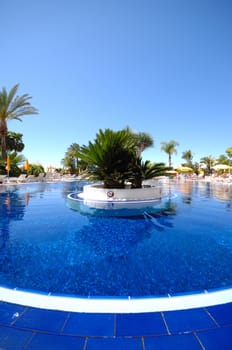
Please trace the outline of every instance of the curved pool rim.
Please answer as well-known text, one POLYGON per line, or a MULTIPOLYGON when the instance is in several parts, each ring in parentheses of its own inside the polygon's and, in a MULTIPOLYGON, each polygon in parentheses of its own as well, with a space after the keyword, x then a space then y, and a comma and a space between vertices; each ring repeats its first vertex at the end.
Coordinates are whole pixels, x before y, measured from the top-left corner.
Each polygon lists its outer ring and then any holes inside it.
POLYGON ((64 294, 47 293, 15 288, 10 288, 0 285, 0 301, 31 307, 46 309, 72 312, 95 313, 134 313, 157 312, 192 309, 218 305, 232 302, 232 287, 224 288, 192 293, 184 293, 169 295, 171 294, 165 295, 138 297, 88 297, 64 294))
POLYGON ((139 313, 154 312, 171 311, 184 310, 226 304, 232 302, 232 286, 201 291, 181 293, 163 295, 133 296, 122 296, 104 297, 98 296, 88 297, 76 295, 49 293, 27 289, 12 288, 0 284, 0 301, 24 306, 50 310, 73 312, 94 313, 139 313))

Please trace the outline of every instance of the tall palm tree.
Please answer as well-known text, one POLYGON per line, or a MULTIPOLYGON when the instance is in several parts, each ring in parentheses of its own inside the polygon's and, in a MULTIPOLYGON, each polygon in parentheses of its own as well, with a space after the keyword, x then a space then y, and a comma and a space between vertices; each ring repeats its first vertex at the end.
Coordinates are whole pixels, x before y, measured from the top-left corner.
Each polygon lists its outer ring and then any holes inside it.
POLYGON ((14 119, 21 121, 21 116, 33 114, 38 114, 37 109, 32 106, 29 101, 32 97, 27 94, 24 94, 21 96, 16 95, 20 84, 16 84, 8 93, 4 86, 0 92, 0 127, 1 149, 1 157, 4 162, 7 158, 6 145, 6 139, 8 131, 7 122, 14 119))
POLYGON ((152 137, 147 133, 143 132, 139 132, 139 133, 135 135, 137 140, 137 156, 140 157, 143 151, 149 147, 152 147, 154 143, 152 137))
POLYGON ((127 126, 125 129, 125 131, 129 133, 132 137, 134 139, 136 151, 138 157, 141 157, 142 152, 146 149, 153 146, 154 144, 154 142, 152 137, 150 134, 143 132, 135 133, 132 129, 127 126))
POLYGON ((170 168, 171 166, 172 155, 175 153, 176 155, 177 153, 176 147, 180 144, 177 142, 178 141, 172 140, 168 142, 161 142, 161 150, 168 154, 168 163, 170 168))
POLYGON ((67 150, 65 154, 65 156, 62 162, 65 167, 69 168, 70 173, 73 174, 77 173, 78 169, 78 165, 79 161, 78 157, 78 153, 80 149, 80 148, 79 144, 75 143, 72 143, 67 150))

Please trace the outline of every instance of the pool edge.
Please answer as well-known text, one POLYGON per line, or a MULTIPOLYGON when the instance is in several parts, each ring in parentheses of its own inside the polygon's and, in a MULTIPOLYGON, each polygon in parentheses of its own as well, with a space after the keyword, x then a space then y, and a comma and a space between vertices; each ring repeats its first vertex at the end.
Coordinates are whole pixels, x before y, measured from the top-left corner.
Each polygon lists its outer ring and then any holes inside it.
POLYGON ((72 296, 54 295, 42 293, 38 293, 21 290, 6 288, 0 286, 0 301, 31 307, 46 309, 72 312, 95 313, 137 313, 154 312, 182 310, 212 306, 232 302, 232 288, 208 291, 203 292, 169 296, 145 297, 137 298, 139 297, 117 297, 113 298, 87 297, 78 297, 72 296))

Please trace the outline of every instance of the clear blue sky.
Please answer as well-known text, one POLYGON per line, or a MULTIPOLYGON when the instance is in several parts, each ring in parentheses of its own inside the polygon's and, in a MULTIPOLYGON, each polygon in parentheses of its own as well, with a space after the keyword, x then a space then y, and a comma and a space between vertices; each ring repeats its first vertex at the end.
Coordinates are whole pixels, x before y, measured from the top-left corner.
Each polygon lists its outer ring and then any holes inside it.
POLYGON ((62 0, 8 0, 1 3, 1 23, 0 87, 10 88, 17 83, 20 84, 19 94, 28 93, 33 96, 32 103, 41 114, 23 117, 23 122, 13 121, 8 123, 9 130, 22 133, 25 146, 23 153, 30 162, 58 166, 67 149, 72 143, 85 144, 93 140, 100 127, 116 130, 129 126, 135 131, 148 133, 154 138, 154 147, 144 152, 144 159, 167 162, 167 155, 160 150, 160 142, 173 140, 179 141, 178 154, 172 158, 175 165, 182 162, 182 152, 191 149, 194 154, 194 161, 199 161, 201 157, 211 155, 217 157, 232 145, 232 0, 62 0))

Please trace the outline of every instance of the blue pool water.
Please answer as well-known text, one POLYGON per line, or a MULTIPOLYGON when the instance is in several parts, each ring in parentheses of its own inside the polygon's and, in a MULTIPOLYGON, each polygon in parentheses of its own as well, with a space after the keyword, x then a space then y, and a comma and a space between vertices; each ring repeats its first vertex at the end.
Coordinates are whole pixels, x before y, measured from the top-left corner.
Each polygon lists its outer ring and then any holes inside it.
POLYGON ((199 291, 232 286, 232 185, 226 184, 211 185, 206 182, 187 182, 167 184, 168 196, 151 208, 147 216, 143 209, 133 215, 109 216, 98 210, 79 211, 71 209, 67 202, 67 194, 81 190, 81 183, 26 184, 19 186, 0 186, 0 284, 7 286, 48 292, 98 296, 138 296, 199 291))

